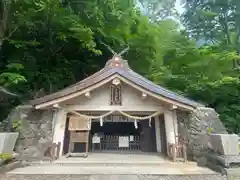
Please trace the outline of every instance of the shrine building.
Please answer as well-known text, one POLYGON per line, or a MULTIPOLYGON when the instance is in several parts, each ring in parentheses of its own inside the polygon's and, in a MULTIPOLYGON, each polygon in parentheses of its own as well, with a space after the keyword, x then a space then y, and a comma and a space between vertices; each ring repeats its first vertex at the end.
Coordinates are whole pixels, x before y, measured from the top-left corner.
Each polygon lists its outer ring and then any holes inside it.
POLYGON ((155 84, 135 72, 129 67, 128 63, 119 56, 115 55, 112 59, 108 60, 104 68, 94 74, 79 82, 66 88, 54 93, 31 101, 31 103, 35 109, 50 109, 54 110, 52 134, 52 139, 54 143, 60 143, 60 148, 59 152, 60 156, 79 154, 89 152, 89 156, 95 152, 103 152, 108 153, 121 152, 148 153, 153 152, 167 155, 169 150, 170 145, 177 144, 179 139, 179 128, 181 121, 180 115, 184 114, 187 115, 199 107, 204 107, 200 103, 193 101, 155 84))

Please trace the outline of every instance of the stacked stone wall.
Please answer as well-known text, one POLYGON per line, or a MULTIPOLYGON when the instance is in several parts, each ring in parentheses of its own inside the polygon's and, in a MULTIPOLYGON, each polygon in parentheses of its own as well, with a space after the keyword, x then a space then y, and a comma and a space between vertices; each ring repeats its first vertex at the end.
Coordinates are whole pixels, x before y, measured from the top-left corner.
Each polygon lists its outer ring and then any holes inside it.
POLYGON ((184 138, 184 139, 188 141, 188 157, 192 160, 193 160, 197 161, 198 157, 201 157, 202 152, 204 152, 210 149, 209 138, 208 133, 226 134, 227 132, 220 119, 219 120, 219 116, 217 113, 214 109, 205 107, 200 107, 202 108, 197 108, 196 110, 189 114, 184 112, 179 111, 177 114, 178 116, 179 130, 180 136, 181 134, 184 138))
POLYGON ((48 147, 52 142, 53 133, 52 135, 53 110, 37 110, 31 107, 25 106, 20 106, 13 109, 13 110, 8 118, 11 122, 18 121, 20 122, 20 134, 16 144, 15 151, 20 154, 19 158, 22 160, 41 160, 45 158, 45 153, 48 147))

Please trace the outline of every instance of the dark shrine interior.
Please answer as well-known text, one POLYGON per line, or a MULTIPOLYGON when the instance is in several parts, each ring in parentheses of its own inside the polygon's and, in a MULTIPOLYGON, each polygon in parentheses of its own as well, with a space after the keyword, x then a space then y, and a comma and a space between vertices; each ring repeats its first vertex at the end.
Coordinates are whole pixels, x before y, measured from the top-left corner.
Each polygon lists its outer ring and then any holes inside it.
MULTIPOLYGON (((118 140, 119 136, 134 136, 134 140, 135 138, 139 139, 136 141, 140 147, 138 149, 144 152, 156 152, 156 135, 154 130, 152 129, 155 129, 155 125, 154 121, 151 122, 152 126, 149 126, 149 121, 147 120, 142 120, 137 123, 138 124, 136 129, 134 123, 135 122, 103 122, 103 126, 100 126, 100 122, 92 122, 91 130, 89 134, 88 149, 90 151, 92 151, 93 144, 92 143, 92 138, 94 134, 97 134, 97 136, 101 137, 101 143, 99 144, 94 144, 96 147, 94 151, 95 153, 96 148, 99 148, 98 145, 102 146, 104 143, 107 144, 107 148, 103 149, 99 149, 102 150, 119 150, 118 145, 118 140), (116 148, 108 148, 109 147, 113 147, 113 146, 116 148)), ((87 143, 81 143, 76 142, 74 145, 73 152, 85 152, 86 144, 87 143)), ((66 139, 65 144, 66 142, 65 151, 63 152, 67 153, 69 142, 68 138, 64 138, 66 139)), ((69 132, 66 127, 65 137, 69 137, 69 132)))
MULTIPOLYGON (((103 135, 118 136, 129 136, 131 135, 140 136, 141 132, 141 126, 139 122, 137 130, 134 125, 134 122, 104 122, 102 127, 101 125, 100 127, 100 122, 92 122, 91 130, 90 133, 89 142, 90 142, 92 137, 95 133, 103 135)), ((85 144, 83 143, 75 143, 74 146, 74 152, 84 152, 85 148, 85 144)), ((90 150, 92 145, 91 143, 90 143, 89 144, 90 150)))
POLYGON ((99 122, 92 122, 91 133, 92 135, 96 133, 103 133, 109 135, 123 136, 134 135, 140 135, 141 129, 140 123, 138 123, 138 128, 136 129, 134 125, 134 122, 107 122, 103 123, 103 127, 102 125, 101 127, 99 122))

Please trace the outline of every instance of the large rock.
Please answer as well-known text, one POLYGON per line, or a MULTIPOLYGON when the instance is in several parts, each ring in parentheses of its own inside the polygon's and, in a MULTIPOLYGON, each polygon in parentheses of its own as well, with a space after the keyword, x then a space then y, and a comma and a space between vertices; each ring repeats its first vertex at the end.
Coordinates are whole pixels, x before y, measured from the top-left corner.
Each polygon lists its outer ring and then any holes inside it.
POLYGON ((218 133, 225 134, 227 133, 226 129, 219 118, 219 116, 215 110, 211 108, 203 107, 199 107, 201 108, 198 108, 191 114, 190 119, 190 125, 189 130, 190 130, 192 134, 196 134, 200 133, 200 134, 204 133, 208 133, 209 129, 211 129, 211 133, 218 133))
POLYGON ((197 156, 201 156, 201 152, 207 152, 210 146, 208 133, 209 135, 209 131, 211 131, 211 133, 226 134, 227 134, 227 132, 220 119, 219 120, 219 116, 214 109, 210 108, 202 107, 201 108, 197 108, 194 112, 193 111, 189 117, 188 126, 188 142, 189 140, 188 149, 188 153, 192 160, 197 160, 197 156))
POLYGON ((218 155, 233 156, 239 155, 239 151, 238 147, 239 139, 238 141, 239 137, 237 135, 233 134, 211 134, 210 137, 210 142, 214 151, 215 152, 220 154, 218 155))

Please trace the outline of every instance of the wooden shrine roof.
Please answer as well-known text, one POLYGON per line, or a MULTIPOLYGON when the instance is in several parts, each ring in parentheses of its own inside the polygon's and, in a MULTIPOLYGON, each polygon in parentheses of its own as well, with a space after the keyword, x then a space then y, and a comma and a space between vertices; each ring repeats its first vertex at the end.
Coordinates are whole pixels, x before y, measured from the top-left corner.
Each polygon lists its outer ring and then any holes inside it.
POLYGON ((147 91, 179 103, 189 106, 193 108, 194 108, 205 106, 197 102, 182 96, 167 89, 161 86, 155 84, 151 81, 145 78, 132 70, 128 65, 127 61, 123 60, 119 57, 114 56, 114 57, 107 62, 104 68, 94 74, 79 82, 75 84, 49 95, 35 99, 30 102, 33 106, 36 106, 45 103, 70 95, 84 90, 96 84, 100 83, 109 78, 112 76, 117 75, 144 89, 147 91))

